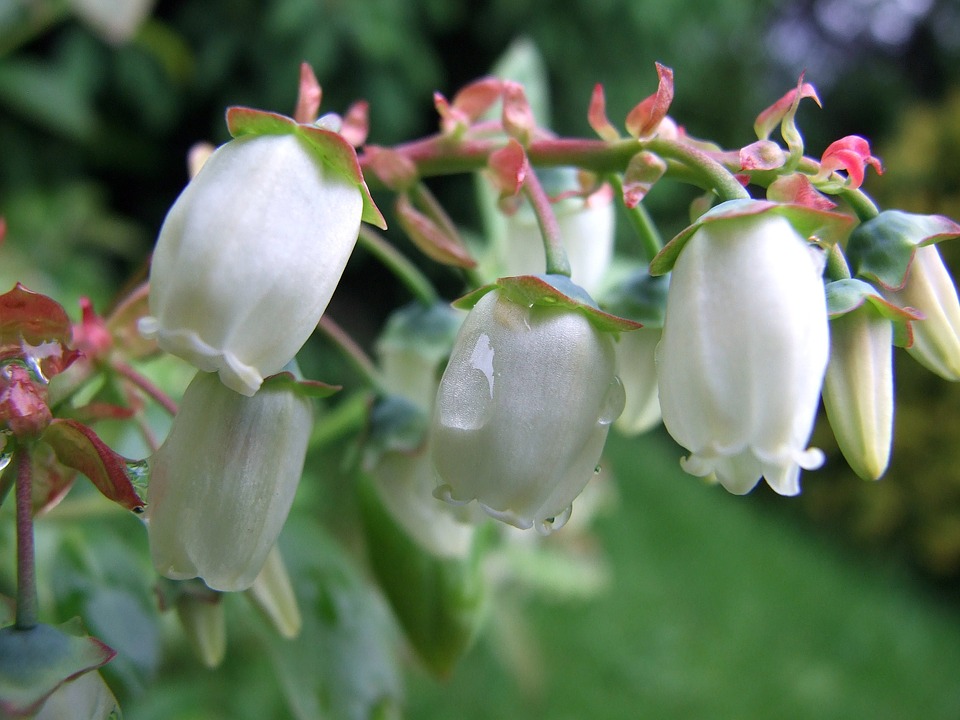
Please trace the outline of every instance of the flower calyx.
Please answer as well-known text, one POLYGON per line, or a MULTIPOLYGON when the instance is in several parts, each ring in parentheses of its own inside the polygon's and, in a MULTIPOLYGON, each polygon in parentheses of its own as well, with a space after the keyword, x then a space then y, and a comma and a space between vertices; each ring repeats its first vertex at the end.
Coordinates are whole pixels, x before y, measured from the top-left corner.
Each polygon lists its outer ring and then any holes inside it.
POLYGON ((738 199, 721 203, 700 216, 694 223, 674 237, 650 263, 651 275, 661 275, 670 271, 684 246, 700 227, 711 223, 770 212, 785 217, 799 234, 808 239, 814 239, 821 245, 831 245, 841 241, 849 234, 854 223, 853 218, 845 214, 827 211, 806 205, 779 203, 766 200, 738 199))
POLYGON ((453 306, 459 309, 470 310, 484 295, 497 288, 513 302, 530 307, 538 306, 572 310, 582 313, 596 329, 606 332, 622 332, 634 330, 643 327, 640 323, 602 311, 587 292, 563 275, 546 274, 544 275, 526 275, 500 278, 494 282, 483 286, 454 301, 453 306))

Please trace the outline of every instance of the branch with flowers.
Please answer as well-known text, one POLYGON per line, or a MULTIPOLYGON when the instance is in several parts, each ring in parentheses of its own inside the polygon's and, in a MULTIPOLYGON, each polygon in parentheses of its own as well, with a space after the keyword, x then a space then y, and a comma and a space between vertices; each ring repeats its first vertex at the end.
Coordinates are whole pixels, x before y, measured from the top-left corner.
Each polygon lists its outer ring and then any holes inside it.
POLYGON ((143 516, 163 607, 174 607, 204 662, 216 666, 226 651, 222 594, 246 592, 284 638, 298 636, 303 618, 276 542, 294 502, 307 454, 320 439, 360 444, 355 465, 361 524, 372 573, 419 660, 439 677, 448 674, 476 638, 489 588, 482 560, 513 540, 503 525, 547 535, 561 530, 599 469, 607 433, 640 434, 661 424, 685 451, 682 469, 743 495, 763 480, 781 496, 800 493, 800 473, 823 465, 823 452, 807 446, 821 399, 843 455, 857 476, 875 481, 886 471, 893 441, 893 346, 903 346, 920 364, 949 381, 960 380, 960 302, 935 245, 960 235, 960 225, 947 218, 879 209, 861 187, 868 168, 883 172, 865 138, 841 137, 816 158, 808 156, 795 117, 801 100, 820 101, 805 80, 757 116, 754 143, 732 151, 689 135, 669 115, 675 87, 672 70, 657 64, 658 88, 626 115, 624 136, 608 118, 600 85, 588 103, 588 120, 597 138, 562 138, 540 125, 520 83, 484 77, 449 98, 436 94, 438 133, 388 148, 368 143, 366 104, 320 117, 321 90, 306 64, 293 117, 242 107, 226 111, 232 140, 215 150, 200 145, 191 157, 191 179, 159 230, 148 283, 136 285, 102 318, 87 301, 76 325, 57 302, 19 285, 0 297, 0 497, 15 504, 17 583, 15 622, 0 630, 0 707, 5 717, 27 717, 111 659, 114 651, 82 632, 42 623, 37 600, 33 518, 58 503, 83 475, 111 502, 143 516), (324 314, 357 242, 396 274, 415 299, 391 314, 372 356, 324 314), (424 181, 453 174, 477 174, 491 223, 489 244, 472 246, 424 181), (339 347, 358 372, 358 386, 304 380, 295 358, 316 331, 339 347), (688 227, 667 242, 643 201, 661 183, 683 183, 699 189, 688 227), (462 279, 463 294, 451 303, 382 233, 390 218, 429 260, 462 279), (181 358, 196 374, 179 398, 137 367, 161 352, 181 358), (153 451, 144 459, 123 458, 98 436, 96 425, 107 419, 131 424, 153 451), (614 224, 618 205, 636 234, 636 252, 614 263, 614 224), (393 197, 393 213, 381 213, 371 191, 393 197), (169 431, 150 420, 154 408, 173 418, 169 431), (332 409, 320 402, 337 392, 348 398, 332 409))

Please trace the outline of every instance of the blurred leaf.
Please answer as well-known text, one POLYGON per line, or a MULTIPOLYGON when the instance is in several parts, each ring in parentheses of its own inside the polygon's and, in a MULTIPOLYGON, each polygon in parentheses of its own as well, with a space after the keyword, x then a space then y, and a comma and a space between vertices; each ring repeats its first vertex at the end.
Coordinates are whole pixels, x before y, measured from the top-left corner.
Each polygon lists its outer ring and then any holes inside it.
POLYGON ((314 522, 300 518, 292 518, 281 539, 284 556, 287 560, 304 615, 303 629, 296 640, 286 640, 264 630, 266 646, 293 715, 301 720, 368 720, 380 709, 397 704, 401 693, 395 633, 386 608, 360 574, 356 563, 314 522))
POLYGON ((82 142, 88 140, 93 134, 96 124, 96 115, 90 98, 58 67, 23 58, 7 60, 0 66, 0 103, 24 115, 33 122, 43 126, 51 132, 82 142))

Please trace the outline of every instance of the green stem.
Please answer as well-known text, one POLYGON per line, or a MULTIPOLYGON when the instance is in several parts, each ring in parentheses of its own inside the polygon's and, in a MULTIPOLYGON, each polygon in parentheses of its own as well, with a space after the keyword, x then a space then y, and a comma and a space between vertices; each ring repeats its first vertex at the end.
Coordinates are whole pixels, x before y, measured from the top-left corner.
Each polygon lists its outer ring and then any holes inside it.
POLYGON ((112 367, 116 372, 129 381, 136 387, 153 400, 172 416, 177 414, 178 410, 177 403, 149 379, 137 371, 131 366, 123 362, 113 362, 112 367))
POLYGON ((857 216, 860 221, 864 222, 873 218, 879 214, 879 209, 869 196, 859 189, 844 189, 839 194, 851 208, 857 216))
POLYGON ((543 240, 546 262, 546 273, 570 277, 571 269, 563 243, 555 212, 545 191, 533 168, 529 165, 529 161, 525 161, 526 166, 521 190, 530 203, 537 219, 543 240))
POLYGON ((829 280, 833 281, 847 279, 851 278, 851 273, 848 264, 842 251, 839 245, 833 245, 829 250, 826 257, 827 262, 826 269, 826 275, 829 280))
MULTIPOLYGON (((664 244, 661 235, 641 202, 632 208, 625 208, 628 216, 629 221, 639 239, 644 260, 648 262, 661 250, 664 244)), ((619 197, 623 197, 623 187, 622 178, 617 174, 612 174, 606 177, 619 197)))
POLYGON ((36 579, 34 539, 32 509, 32 478, 30 453, 27 445, 21 443, 16 452, 17 471, 15 500, 16 506, 17 567, 16 619, 14 624, 18 630, 29 630, 38 624, 38 601, 36 579))
POLYGON ((646 144, 647 149, 667 159, 677 160, 690 168, 694 169, 708 181, 709 185, 722 200, 749 199, 750 195, 733 174, 729 171, 719 162, 700 150, 687 144, 659 138, 655 138, 646 144))
POLYGON ((370 358, 358 344, 331 318, 324 313, 317 326, 318 330, 337 346, 358 372, 370 385, 378 390, 382 390, 383 384, 378 371, 370 358))
POLYGON ((438 293, 424 274, 408 259, 378 233, 365 224, 361 226, 358 242, 390 270, 408 289, 417 299, 425 304, 431 305, 439 300, 438 293))

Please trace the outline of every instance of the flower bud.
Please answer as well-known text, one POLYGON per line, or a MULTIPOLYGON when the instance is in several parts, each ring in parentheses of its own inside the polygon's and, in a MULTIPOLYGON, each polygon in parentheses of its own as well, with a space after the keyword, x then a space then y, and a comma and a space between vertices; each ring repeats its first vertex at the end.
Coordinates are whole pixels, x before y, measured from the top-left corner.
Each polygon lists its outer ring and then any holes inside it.
POLYGON ((865 480, 875 480, 882 476, 888 465, 891 449, 893 421, 893 384, 892 357, 893 323, 866 301, 857 309, 832 319, 830 325, 830 357, 822 392, 826 413, 843 455, 856 474, 865 480))
POLYGON ((363 204, 361 188, 320 159, 300 136, 292 135, 245 135, 226 144, 213 153, 171 208, 162 227, 152 261, 149 304, 152 315, 141 320, 140 328, 145 337, 156 338, 162 349, 182 357, 203 371, 217 371, 225 385, 246 396, 255 394, 264 377, 278 372, 294 357, 315 328, 336 287, 358 236, 363 204))
POLYGON ((452 503, 465 503, 475 499, 487 513, 519 528, 535 527, 544 534, 563 525, 569 516, 572 502, 594 474, 610 424, 620 415, 624 404, 623 388, 615 373, 616 363, 612 337, 594 327, 584 314, 573 309, 517 303, 497 288, 482 296, 465 320, 440 383, 433 422, 433 457, 441 484, 435 494, 452 503))
POLYGON ((82 674, 60 686, 44 703, 42 709, 34 716, 34 720, 108 720, 119 717, 119 706, 114 696, 98 671, 90 671, 82 674))
POLYGON ((244 590, 254 582, 287 517, 301 475, 312 421, 310 402, 288 390, 267 386, 250 399, 225 388, 212 374, 200 372, 187 389, 167 440, 150 460, 151 475, 146 516, 153 562, 159 573, 173 579, 202 578, 210 588, 222 591, 244 590))
POLYGON ((720 206, 699 222, 676 259, 668 293, 664 329, 657 356, 661 409, 665 426, 676 441, 691 451, 681 464, 687 472, 699 476, 714 475, 728 491, 739 494, 749 492, 763 475, 773 489, 784 496, 799 493, 799 468, 811 469, 823 464, 822 452, 805 448, 813 426, 828 356, 828 325, 821 264, 809 245, 784 216, 749 201, 745 204, 720 206))
POLYGON ((216 668, 221 664, 226 654, 226 625, 224 608, 222 603, 223 595, 219 593, 211 593, 204 595, 186 592, 178 598, 176 608, 177 614, 189 642, 197 656, 207 668, 216 668))
POLYGON ((902 307, 912 307, 921 312, 925 318, 913 324, 913 343, 907 350, 915 360, 933 372, 950 381, 960 381, 960 304, 953 281, 942 260, 936 245, 918 247, 908 270, 904 286, 899 291, 892 291, 881 287, 882 294, 893 303, 902 307))

